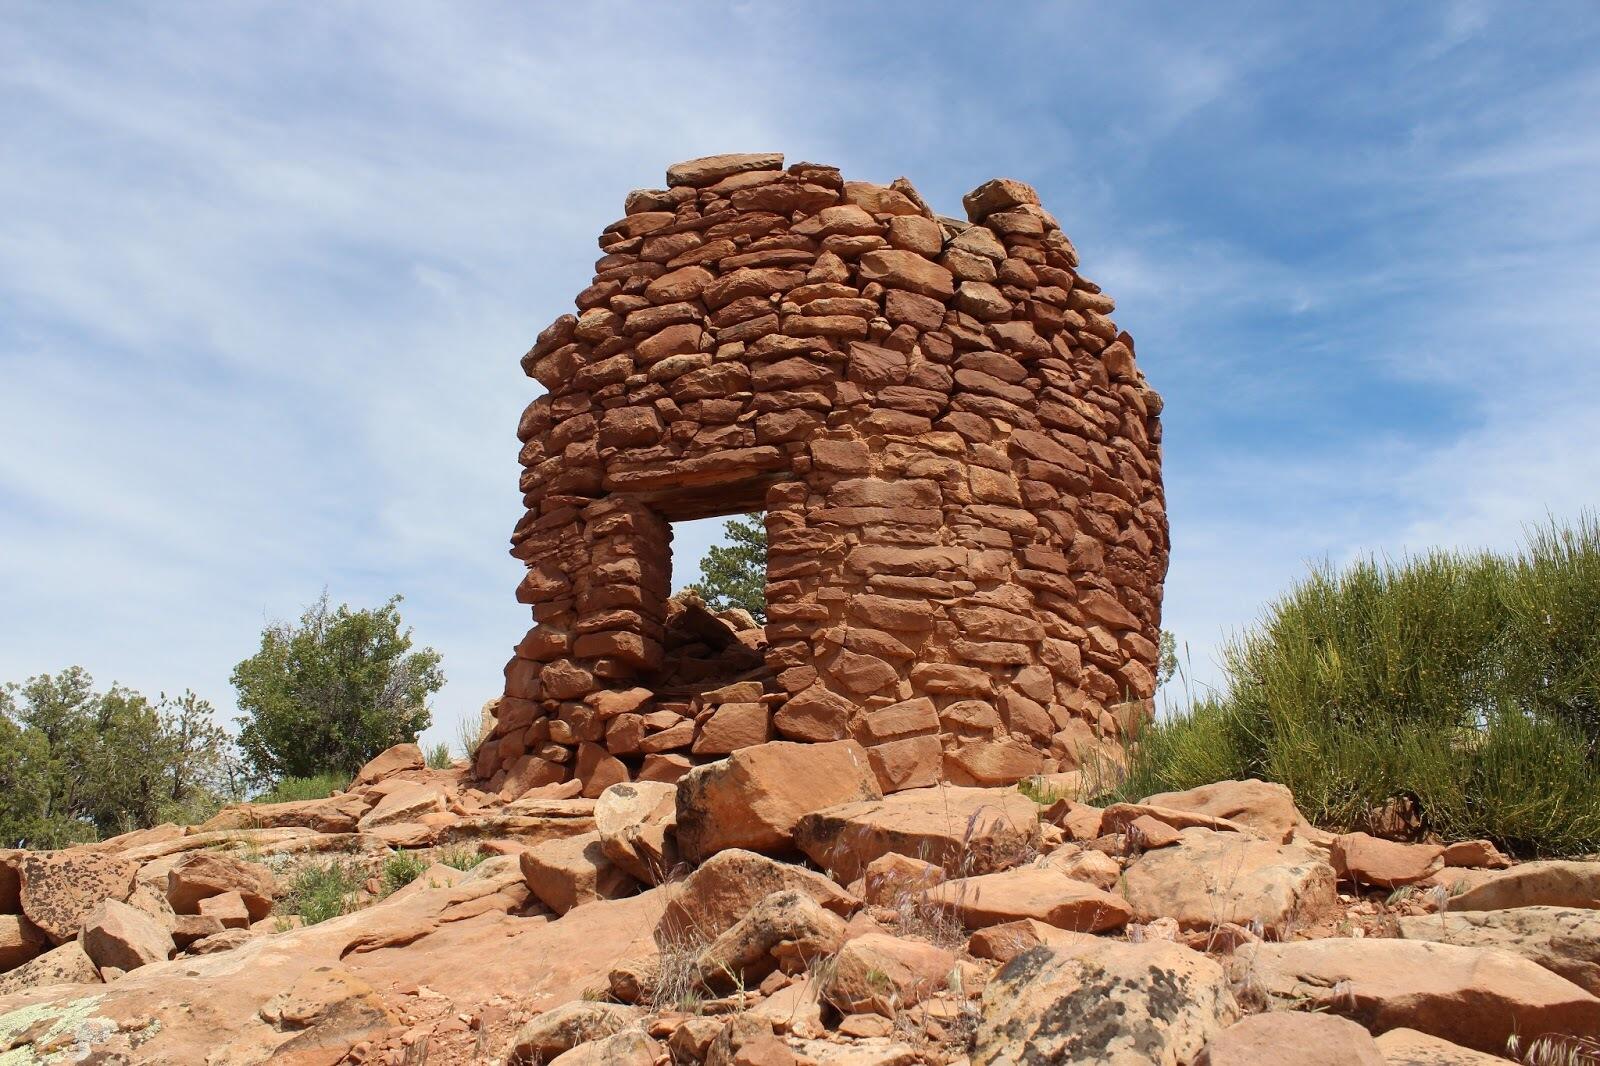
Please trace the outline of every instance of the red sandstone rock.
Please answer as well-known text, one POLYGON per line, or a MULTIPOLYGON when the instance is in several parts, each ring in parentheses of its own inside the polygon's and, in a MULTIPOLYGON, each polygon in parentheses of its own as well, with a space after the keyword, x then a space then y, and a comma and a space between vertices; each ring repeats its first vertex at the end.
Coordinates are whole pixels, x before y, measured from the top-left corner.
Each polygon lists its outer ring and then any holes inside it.
POLYGON ((1091 932, 1119 928, 1132 918, 1132 909, 1124 899, 1083 882, 1073 880, 1058 870, 1046 867, 1028 866, 1002 872, 947 881, 926 893, 928 902, 950 911, 970 929, 1030 918, 1070 931, 1091 932))
POLYGON ((1331 861, 1339 876, 1363 885, 1395 888, 1424 880, 1444 867, 1443 848, 1435 845, 1408 844, 1385 840, 1362 833, 1350 833, 1335 838, 1331 850, 1331 861))
POLYGON ((697 862, 727 847, 741 847, 756 850, 786 851, 793 847, 795 827, 803 815, 845 802, 882 797, 864 750, 852 740, 806 746, 782 741, 741 749, 724 761, 694 769, 677 783, 677 837, 680 850, 688 861, 697 862))

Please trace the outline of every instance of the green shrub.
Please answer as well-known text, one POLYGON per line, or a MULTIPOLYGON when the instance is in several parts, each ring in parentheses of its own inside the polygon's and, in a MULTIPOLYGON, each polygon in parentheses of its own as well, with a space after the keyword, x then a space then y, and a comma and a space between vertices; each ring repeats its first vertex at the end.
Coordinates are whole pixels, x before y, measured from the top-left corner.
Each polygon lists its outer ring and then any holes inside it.
POLYGON ((309 777, 283 777, 269 790, 255 797, 253 802, 269 803, 323 799, 344 788, 349 784, 349 776, 337 773, 327 773, 309 777))
POLYGON ((1369 813, 1395 796, 1416 796, 1431 829, 1448 838, 1486 837, 1518 853, 1574 854, 1600 847, 1600 525, 1586 516, 1576 529, 1537 529, 1517 557, 1436 553, 1398 563, 1362 561, 1339 571, 1321 567, 1269 608, 1261 625, 1226 648, 1227 689, 1144 731, 1117 795, 1136 796, 1229 778, 1258 777, 1288 785, 1308 818, 1330 828, 1366 828, 1369 813))
POLYGON ((427 868, 429 864, 423 857, 415 852, 397 851, 386 858, 381 868, 380 879, 382 886, 382 895, 387 896, 416 880, 427 868))
POLYGON ((425 751, 425 762, 428 767, 434 769, 450 769, 453 765, 454 759, 448 742, 441 742, 430 746, 425 751))
POLYGON ((281 910, 300 915, 305 924, 312 925, 350 912, 355 909, 358 889, 364 879, 359 869, 342 859, 330 859, 322 862, 309 863, 299 868, 292 881, 288 895, 281 910))
POLYGON ((436 861, 459 870, 469 871, 484 861, 489 857, 474 845, 459 844, 447 846, 436 851, 434 857, 436 861))

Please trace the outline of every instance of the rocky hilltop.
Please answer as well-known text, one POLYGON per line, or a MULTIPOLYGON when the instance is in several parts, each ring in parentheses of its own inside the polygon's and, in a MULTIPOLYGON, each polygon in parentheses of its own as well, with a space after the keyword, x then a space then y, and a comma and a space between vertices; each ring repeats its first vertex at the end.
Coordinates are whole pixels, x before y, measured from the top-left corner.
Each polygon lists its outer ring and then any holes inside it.
POLYGON ((483 790, 466 766, 432 771, 409 744, 381 754, 344 791, 324 800, 231 807, 203 826, 166 826, 59 852, 0 852, 0 1063, 204 1063, 796 1064, 886 1066, 919 1063, 1487 1063, 1545 1037, 1600 1036, 1600 862, 1509 862, 1486 842, 1407 843, 1358 834, 1331 836, 1305 823, 1284 787, 1240 780, 1098 808, 1074 800, 1082 778, 1069 772, 992 789, 944 784, 883 794, 862 746, 848 741, 755 744, 669 782, 618 783, 586 799, 577 780, 510 800, 483 790), (331 918, 302 895, 307 875, 334 865, 356 872, 331 918))

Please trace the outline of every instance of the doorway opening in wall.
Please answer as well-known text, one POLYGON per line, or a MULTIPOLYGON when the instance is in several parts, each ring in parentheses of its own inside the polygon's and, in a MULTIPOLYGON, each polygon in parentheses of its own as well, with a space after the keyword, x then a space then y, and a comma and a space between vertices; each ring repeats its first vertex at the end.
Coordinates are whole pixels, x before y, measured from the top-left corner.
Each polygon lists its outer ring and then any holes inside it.
POLYGON ((672 522, 671 551, 671 595, 665 612, 662 668, 647 682, 659 699, 688 698, 707 690, 740 681, 765 678, 765 595, 767 575, 765 514, 760 509, 740 513, 672 522))

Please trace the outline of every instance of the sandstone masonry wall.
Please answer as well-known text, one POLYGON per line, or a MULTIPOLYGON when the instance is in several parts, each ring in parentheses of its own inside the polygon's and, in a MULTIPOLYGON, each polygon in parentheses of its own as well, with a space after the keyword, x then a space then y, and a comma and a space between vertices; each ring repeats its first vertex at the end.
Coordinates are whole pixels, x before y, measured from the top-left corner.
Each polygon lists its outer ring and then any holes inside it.
POLYGON ((964 197, 968 222, 936 216, 909 183, 845 182, 836 168, 752 153, 697 159, 668 168, 666 189, 630 192, 622 219, 604 230, 593 282, 539 338, 522 365, 547 390, 527 407, 519 427, 525 514, 512 535, 512 554, 528 566, 518 592, 537 622, 518 646, 475 770, 509 795, 577 778, 589 796, 622 779, 674 779, 690 765, 766 739, 860 741, 886 792, 946 780, 987 785, 1075 767, 1118 750, 1118 737, 1149 711, 1169 543, 1160 471, 1160 400, 1135 366, 1133 340, 1112 322, 1113 301, 1080 273, 1073 246, 1027 184, 996 178, 964 197), (723 660, 745 668, 694 693, 660 683, 683 624, 716 646, 705 620, 668 607, 670 521, 764 509, 770 548, 766 631, 736 633, 723 660))

